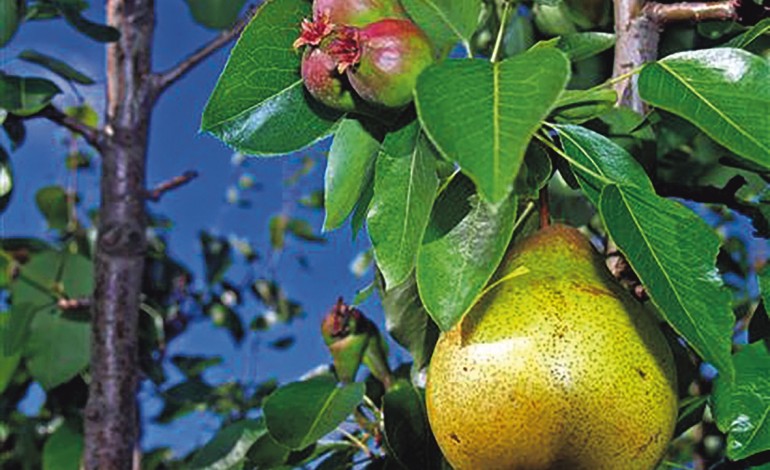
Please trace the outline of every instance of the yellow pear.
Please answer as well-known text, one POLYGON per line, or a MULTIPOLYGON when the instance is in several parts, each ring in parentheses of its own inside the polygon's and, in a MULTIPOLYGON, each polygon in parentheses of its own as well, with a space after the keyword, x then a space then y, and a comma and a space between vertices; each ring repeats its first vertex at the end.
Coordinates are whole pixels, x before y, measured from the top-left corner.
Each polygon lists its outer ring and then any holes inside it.
POLYGON ((650 470, 660 461, 671 438, 677 415, 677 401, 675 368, 671 350, 651 315, 616 283, 589 241, 574 228, 554 224, 531 236, 509 252, 481 298, 454 328, 440 336, 429 367, 426 394, 429 423, 447 460, 457 470, 538 469, 650 470))

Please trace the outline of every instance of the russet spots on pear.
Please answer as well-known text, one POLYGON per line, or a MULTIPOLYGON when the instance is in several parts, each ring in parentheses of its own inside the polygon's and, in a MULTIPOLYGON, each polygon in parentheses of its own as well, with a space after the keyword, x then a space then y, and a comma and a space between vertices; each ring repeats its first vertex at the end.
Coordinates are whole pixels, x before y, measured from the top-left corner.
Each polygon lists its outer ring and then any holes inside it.
POLYGON ((546 228, 510 250, 490 284, 498 281, 452 330, 442 334, 437 344, 429 368, 426 396, 429 421, 442 451, 455 469, 594 469, 653 469, 662 457, 673 432, 677 414, 676 378, 672 354, 652 315, 616 283, 589 242, 575 229, 557 225, 546 228), (521 275, 505 277, 518 269, 521 275))

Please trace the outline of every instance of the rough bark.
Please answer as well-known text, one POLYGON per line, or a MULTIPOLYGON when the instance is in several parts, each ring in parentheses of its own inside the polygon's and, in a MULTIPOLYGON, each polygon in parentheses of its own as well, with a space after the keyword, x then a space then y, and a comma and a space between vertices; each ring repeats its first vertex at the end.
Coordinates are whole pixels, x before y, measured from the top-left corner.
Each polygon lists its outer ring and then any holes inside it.
POLYGON ((92 307, 91 383, 85 417, 86 446, 85 453, 85 466, 87 470, 131 469, 135 443, 138 435, 136 398, 138 343, 137 338, 139 304, 146 243, 145 184, 145 168, 148 133, 154 96, 151 79, 151 50, 154 25, 154 0, 106 0, 107 22, 121 31, 121 39, 107 47, 107 87, 105 137, 100 146, 102 157, 101 202, 99 217, 99 231, 95 256, 95 289, 92 307))

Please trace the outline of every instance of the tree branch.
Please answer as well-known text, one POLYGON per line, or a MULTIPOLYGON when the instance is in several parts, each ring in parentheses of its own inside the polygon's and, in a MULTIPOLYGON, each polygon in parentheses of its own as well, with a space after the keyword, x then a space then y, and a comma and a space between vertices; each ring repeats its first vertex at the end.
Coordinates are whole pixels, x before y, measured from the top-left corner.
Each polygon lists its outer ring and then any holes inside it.
POLYGON ((146 192, 146 199, 155 202, 159 201, 162 196, 166 193, 184 185, 190 182, 199 176, 198 172, 190 170, 183 173, 183 174, 162 182, 155 186, 153 189, 146 192))
POLYGON ((737 19, 737 14, 738 2, 731 0, 726 1, 706 2, 688 2, 665 4, 653 2, 646 4, 643 9, 643 14, 656 24, 661 25, 674 22, 691 21, 696 22, 714 20, 721 21, 737 19))
POLYGON ((256 7, 250 7, 244 15, 228 30, 223 31, 209 42, 201 47, 185 58, 176 65, 165 72, 154 74, 153 78, 155 91, 156 96, 160 96, 163 92, 214 53, 239 36, 242 31, 252 18, 256 11, 256 7))
POLYGON ((103 135, 101 130, 88 126, 76 118, 68 115, 52 105, 48 105, 39 112, 28 117, 27 119, 38 118, 44 118, 69 130, 74 133, 81 135, 90 145, 97 149, 101 149, 103 135))

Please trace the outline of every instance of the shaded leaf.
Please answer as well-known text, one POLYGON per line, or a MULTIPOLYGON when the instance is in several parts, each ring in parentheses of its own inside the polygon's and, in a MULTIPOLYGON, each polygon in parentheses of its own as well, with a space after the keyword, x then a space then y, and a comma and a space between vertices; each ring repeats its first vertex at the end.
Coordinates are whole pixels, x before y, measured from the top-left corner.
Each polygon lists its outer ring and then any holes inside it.
POLYGON ((22 0, 0 0, 0 47, 2 47, 12 39, 15 34, 22 19, 23 9, 24 4, 22 0))
POLYGON ((507 197, 520 166, 530 139, 559 97, 569 77, 569 62, 562 52, 551 48, 539 48, 494 64, 479 59, 453 60, 425 69, 418 80, 415 102, 422 125, 439 150, 447 159, 457 162, 461 168, 476 184, 482 197, 487 201, 498 202, 507 197))
POLYGON ((231 424, 219 430, 214 437, 196 452, 189 464, 189 468, 194 469, 219 470, 228 470, 243 462, 250 448, 260 437, 266 433, 266 429, 262 420, 242 420, 231 424))
POLYGON ((735 371, 735 381, 720 376, 716 378, 712 398, 713 412, 719 429, 727 434, 726 451, 729 458, 733 460, 742 459, 762 451, 770 450, 770 397, 766 392, 770 387, 770 354, 762 341, 747 346, 734 357, 735 371))
POLYGON ((422 301, 435 322, 445 331, 451 328, 472 304, 501 261, 512 235, 517 211, 517 198, 513 195, 496 205, 485 202, 474 191, 473 185, 468 179, 458 174, 437 199, 417 260, 416 279, 422 301))
POLYGON ((327 240, 322 236, 316 235, 311 225, 306 220, 295 218, 290 218, 286 224, 286 231, 297 238, 304 241, 318 243, 323 243, 327 240))
POLYGON ((114 42, 120 39, 120 33, 116 28, 109 26, 93 22, 82 16, 78 6, 66 0, 52 0, 65 20, 78 31, 96 41, 101 42, 114 42))
POLYGON ((60 427, 47 439, 43 448, 43 470, 77 470, 81 468, 81 461, 83 457, 84 445, 84 439, 82 434, 70 424, 66 423, 60 427))
POLYGON ((7 345, 8 339, 11 334, 9 331, 9 325, 11 318, 10 314, 6 313, 0 313, 0 339, 2 343, 0 346, 0 393, 1 395, 10 382, 17 368, 21 356, 17 349, 12 349, 7 345))
POLYGON ((383 275, 387 286, 395 286, 404 281, 414 267, 416 255, 427 223, 438 183, 435 166, 435 158, 432 147, 420 131, 418 123, 414 122, 388 135, 377 158, 375 167, 374 194, 367 220, 368 228, 377 264, 383 275))
POLYGON ((34 50, 27 49, 19 53, 18 57, 24 61, 39 65, 45 68, 66 80, 70 80, 83 85, 90 85, 95 83, 92 78, 79 71, 65 62, 45 54, 40 53, 34 50))
POLYGON ((381 299, 386 321, 386 329, 393 339, 408 351, 412 358, 415 370, 420 370, 427 366, 439 335, 439 329, 422 305, 414 276, 410 276, 403 284, 391 288, 385 291, 381 276, 377 275, 377 282, 378 293, 381 299))
POLYGON ((391 456, 397 460, 403 468, 417 470, 440 468, 440 452, 430 429, 424 399, 424 391, 416 388, 410 382, 402 381, 391 388, 383 397, 383 408, 385 439, 388 447, 392 452, 391 456))
POLYGON ((203 113, 201 129, 214 135, 233 148, 246 154, 265 155, 283 154, 308 146, 331 132, 341 114, 317 103, 306 92, 299 73, 300 55, 292 46, 300 31, 299 26, 303 18, 311 16, 311 4, 303 0, 267 0, 261 7, 241 35, 231 54, 203 113))
POLYGON ((200 376, 203 372, 211 367, 219 365, 223 362, 223 358, 219 356, 210 357, 200 356, 189 356, 177 355, 171 358, 171 361, 188 379, 200 376))
POLYGON ((749 161, 766 169, 770 169, 770 115, 770 87, 766 86, 770 79, 770 63, 763 58, 742 50, 727 48, 711 49, 678 53, 645 66, 639 78, 639 91, 644 100, 655 106, 671 112, 690 121, 717 142, 749 161))
POLYGON ((734 374, 731 355, 732 326, 734 322, 730 293, 724 289, 715 264, 720 242, 713 230, 697 215, 677 202, 658 197, 653 193, 633 187, 611 184, 603 189, 599 203, 600 213, 608 232, 644 285, 651 299, 664 318, 701 358, 711 363, 729 380, 734 374))
POLYGON ((55 83, 45 79, 33 77, 24 77, 7 75, 0 72, 0 107, 13 114, 24 116, 35 114, 49 104, 54 96, 62 92, 55 83))
POLYGON ((338 387, 334 379, 327 377, 317 377, 301 382, 295 382, 279 388, 265 401, 263 409, 266 422, 270 434, 277 442, 293 449, 303 449, 335 429, 353 410, 356 405, 362 400, 364 392, 364 384, 356 383, 338 387))
POLYGON ((742 34, 740 34, 723 45, 726 47, 745 49, 764 36, 770 35, 770 18, 765 18, 760 21, 742 34))
POLYGON ((576 62, 581 61, 598 54, 613 47, 615 43, 615 38, 614 34, 599 32, 582 32, 567 34, 560 37, 556 46, 566 54, 570 60, 576 62))
POLYGON ((595 88, 597 89, 579 90, 564 90, 556 104, 553 113, 554 120, 558 122, 573 123, 578 124, 600 116, 613 108, 616 101, 616 94, 614 90, 610 88, 595 88))

